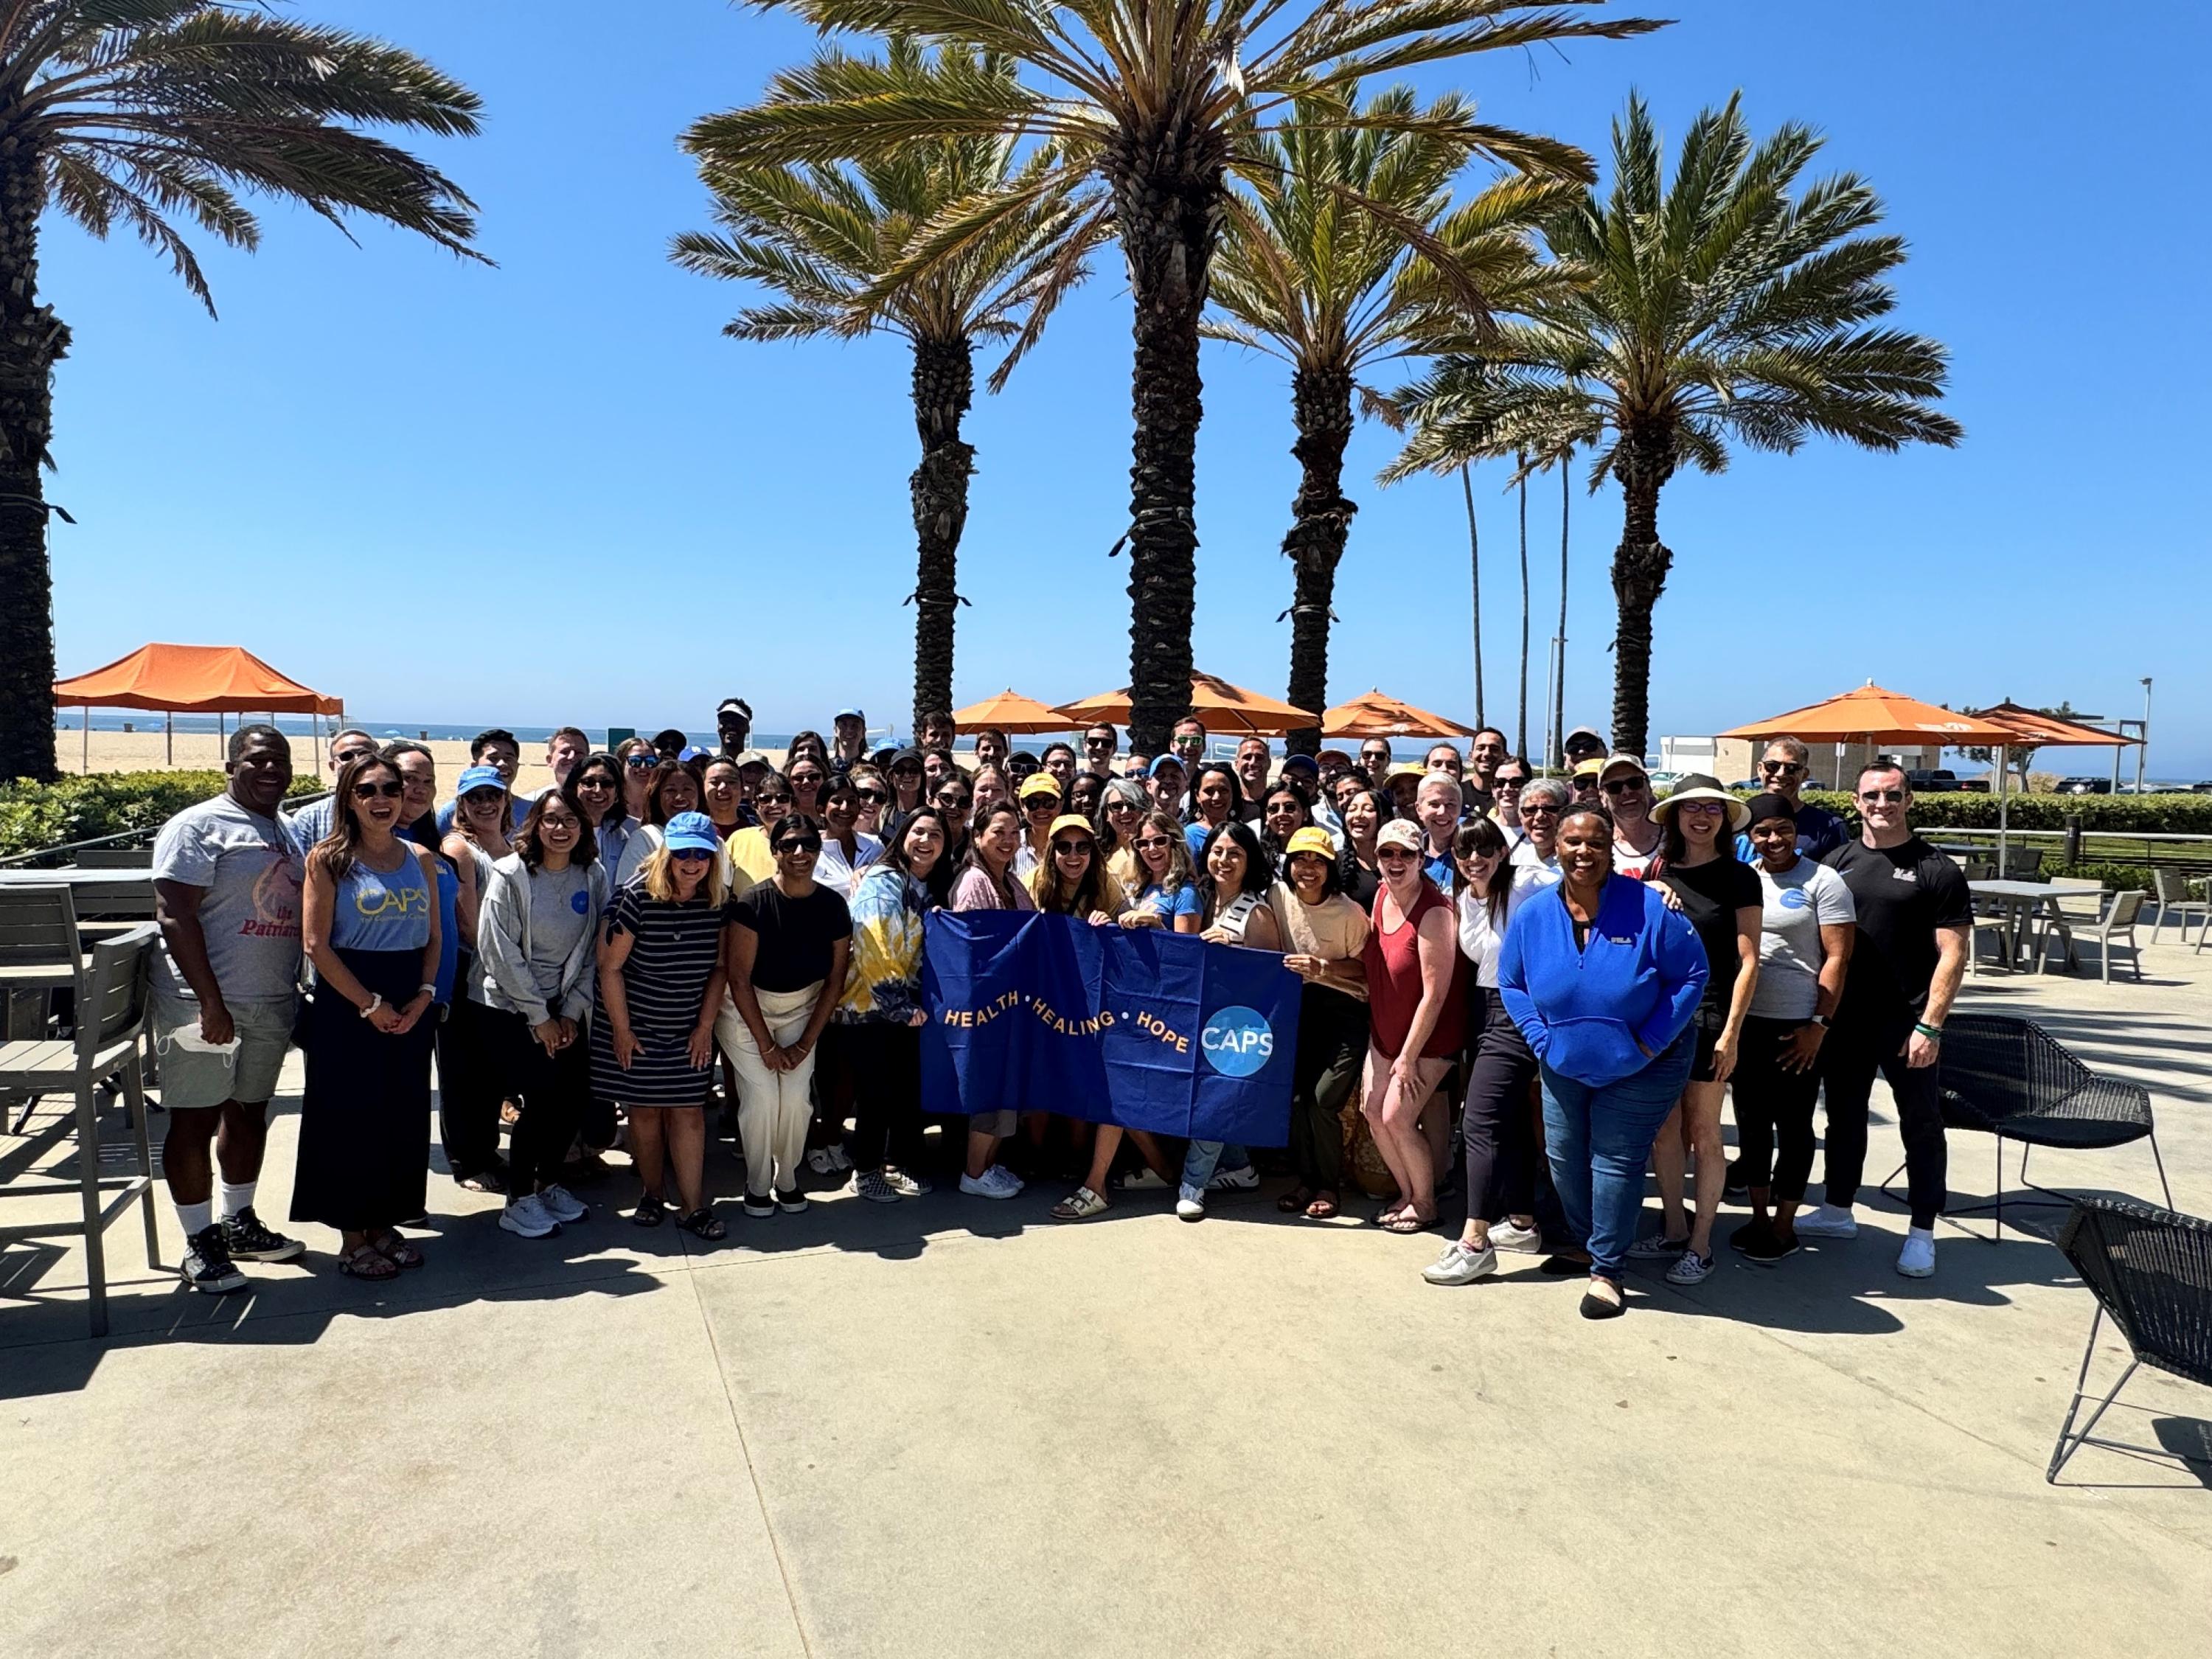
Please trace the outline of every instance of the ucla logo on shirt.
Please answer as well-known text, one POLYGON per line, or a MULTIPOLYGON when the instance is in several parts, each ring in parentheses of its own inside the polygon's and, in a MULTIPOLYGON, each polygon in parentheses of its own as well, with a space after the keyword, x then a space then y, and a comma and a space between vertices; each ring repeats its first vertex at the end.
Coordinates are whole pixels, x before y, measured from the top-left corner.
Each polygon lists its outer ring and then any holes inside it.
POLYGON ((1778 902, 1783 908, 1793 909, 1802 909, 1807 908, 1810 902, 1802 889, 1789 889, 1779 894, 1778 902))
POLYGON ((579 915, 586 915, 588 908, 588 898, 586 891, 580 889, 571 896, 570 905, 573 911, 579 915))
POLYGON ((1215 1012, 1201 1030, 1200 1047, 1214 1070, 1231 1078, 1249 1077, 1262 1069, 1273 1054, 1273 1034, 1267 1019, 1249 1006, 1231 1006, 1215 1012))

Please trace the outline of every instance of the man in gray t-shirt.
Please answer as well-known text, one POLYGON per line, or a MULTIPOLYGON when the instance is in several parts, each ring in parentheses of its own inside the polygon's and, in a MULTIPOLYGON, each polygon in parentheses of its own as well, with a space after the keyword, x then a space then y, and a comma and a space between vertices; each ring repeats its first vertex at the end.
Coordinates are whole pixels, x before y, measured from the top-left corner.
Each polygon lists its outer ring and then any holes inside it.
POLYGON ((278 807, 293 778, 289 743, 275 727, 243 726, 230 743, 226 793, 179 814, 164 827, 155 844, 153 871, 157 918, 164 945, 155 978, 152 1019, 168 1126, 161 1159, 170 1194, 187 1240, 181 1277, 194 1290, 221 1293, 245 1287, 234 1259, 283 1262, 301 1255, 304 1246, 264 1226, 252 1207, 266 1143, 267 1110, 290 1037, 301 957, 302 858, 278 807), (178 1038, 195 1036, 209 1048, 180 1047, 178 1038))

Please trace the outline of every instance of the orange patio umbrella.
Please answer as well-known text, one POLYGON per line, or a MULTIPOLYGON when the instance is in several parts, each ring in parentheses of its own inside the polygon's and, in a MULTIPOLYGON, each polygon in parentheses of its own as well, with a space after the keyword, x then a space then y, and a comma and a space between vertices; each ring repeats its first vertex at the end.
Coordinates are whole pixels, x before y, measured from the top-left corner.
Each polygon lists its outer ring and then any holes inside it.
POLYGON ((1376 689, 1326 711, 1321 726, 1324 737, 1362 739, 1371 737, 1424 736, 1433 738, 1472 737, 1476 729, 1388 695, 1376 689))
POLYGON ((1060 711, 1010 689, 952 713, 952 720, 958 730, 994 727, 1010 733, 1037 733, 1071 730, 1069 717, 1060 711))
POLYGON ((2122 746, 2138 743, 2142 740, 2030 709, 2008 701, 1974 713, 1973 718, 2007 726, 2014 732, 2014 744, 2024 748, 2057 746, 2122 746))
POLYGON ((1787 735, 1806 741, 1860 742, 1873 744, 1924 744, 1932 740, 1941 746, 2002 746, 2020 742, 2019 735, 2008 727, 1887 690, 1871 683, 1810 706, 1742 725, 1719 734, 1723 738, 1749 739, 1787 735))
MULTIPOLYGON (((1190 714, 1206 724, 1210 732, 1226 732, 1263 736, 1279 735, 1318 723, 1320 715, 1204 673, 1193 672, 1190 714)), ((1103 722, 1126 725, 1131 712, 1132 690, 1125 688, 1060 706, 1060 714, 1079 725, 1103 722)))

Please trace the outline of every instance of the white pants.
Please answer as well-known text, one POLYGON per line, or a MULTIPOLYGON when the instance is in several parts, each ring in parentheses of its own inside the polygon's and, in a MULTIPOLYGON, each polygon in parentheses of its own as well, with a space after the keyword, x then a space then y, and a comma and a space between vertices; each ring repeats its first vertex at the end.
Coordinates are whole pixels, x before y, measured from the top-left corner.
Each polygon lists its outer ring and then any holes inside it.
MULTIPOLYGON (((738 1115, 749 1194, 763 1196, 771 1186, 783 1194, 796 1190, 811 1113, 811 1085, 817 1055, 811 1050, 796 1067, 781 1073, 769 1068, 733 1002, 726 1001, 716 1021, 716 1040, 736 1069, 739 1092, 738 1115)), ((820 983, 793 993, 755 989, 764 1024, 776 1047, 787 1046, 803 1036, 822 989, 820 983)))

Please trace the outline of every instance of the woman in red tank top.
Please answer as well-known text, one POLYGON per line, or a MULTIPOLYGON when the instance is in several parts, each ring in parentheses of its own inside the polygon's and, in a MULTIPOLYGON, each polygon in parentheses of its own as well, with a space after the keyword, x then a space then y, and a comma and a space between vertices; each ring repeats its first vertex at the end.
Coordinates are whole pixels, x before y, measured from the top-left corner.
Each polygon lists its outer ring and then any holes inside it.
POLYGON ((1419 1123, 1463 1040, 1465 1006, 1453 908, 1422 872, 1421 828, 1408 820, 1392 820, 1377 835, 1376 858, 1382 880, 1376 896, 1364 960, 1370 994, 1370 1039, 1364 1071, 1363 1109, 1379 1151, 1399 1187, 1400 1199, 1376 1218, 1387 1231, 1409 1234, 1435 1224, 1436 1157, 1419 1123))

